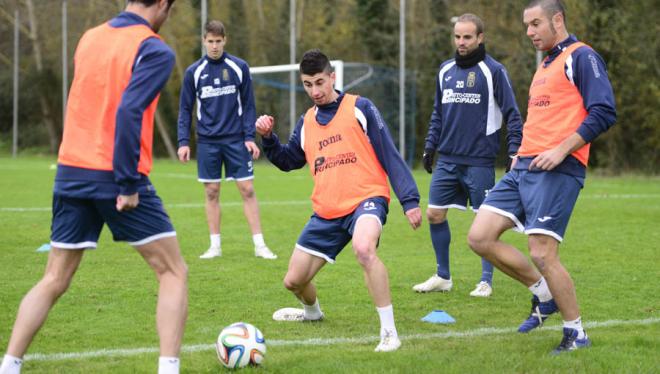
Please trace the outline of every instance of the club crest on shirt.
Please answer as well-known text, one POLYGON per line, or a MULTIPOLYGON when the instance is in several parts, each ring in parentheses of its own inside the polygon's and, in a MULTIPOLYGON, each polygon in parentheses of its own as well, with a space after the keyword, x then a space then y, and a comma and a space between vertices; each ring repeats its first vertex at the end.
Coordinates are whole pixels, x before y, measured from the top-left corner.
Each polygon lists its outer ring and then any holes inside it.
POLYGON ((476 74, 473 70, 472 72, 469 72, 467 79, 467 87, 474 87, 476 79, 476 74))
POLYGON ((229 79, 229 74, 227 69, 223 69, 222 72, 222 80, 224 81, 228 81, 229 79))

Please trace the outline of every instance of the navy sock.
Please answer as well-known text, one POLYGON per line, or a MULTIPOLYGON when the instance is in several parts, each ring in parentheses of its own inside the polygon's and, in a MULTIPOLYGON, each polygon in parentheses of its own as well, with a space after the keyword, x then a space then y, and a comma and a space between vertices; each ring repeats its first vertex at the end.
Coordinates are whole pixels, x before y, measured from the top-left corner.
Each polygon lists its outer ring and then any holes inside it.
POLYGON ((451 239, 451 235, 448 221, 445 220, 443 223, 437 224, 430 224, 430 229, 431 239, 435 252, 437 264, 437 275, 445 279, 450 279, 449 258, 449 250, 451 239))
POLYGON ((482 267, 482 271, 481 280, 479 281, 484 281, 488 283, 492 286, 493 272, 493 265, 488 261, 484 258, 481 259, 482 267))

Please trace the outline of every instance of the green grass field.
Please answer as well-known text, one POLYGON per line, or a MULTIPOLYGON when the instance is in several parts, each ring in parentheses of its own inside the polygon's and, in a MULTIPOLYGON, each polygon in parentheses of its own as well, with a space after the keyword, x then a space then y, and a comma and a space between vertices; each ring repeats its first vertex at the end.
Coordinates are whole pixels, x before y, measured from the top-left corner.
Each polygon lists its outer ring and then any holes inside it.
MULTIPOLYGON (((468 249, 465 239, 473 214, 452 210, 449 215, 453 238, 451 260, 454 289, 451 293, 415 294, 410 287, 433 274, 435 263, 426 221, 420 230, 411 231, 397 201, 393 201, 378 253, 389 269, 397 326, 404 344, 399 351, 387 354, 374 353, 378 332, 378 317, 365 288, 362 273, 349 247, 339 257, 336 265, 327 265, 315 279, 326 321, 316 324, 277 323, 271 320, 272 312, 280 307, 297 306, 294 298, 281 284, 295 240, 310 214, 311 181, 307 169, 284 174, 266 162, 257 163, 255 185, 260 204, 266 243, 281 257, 274 262, 253 258, 251 239, 236 186, 224 182, 221 197, 223 204, 223 258, 203 261, 197 258, 209 245, 203 207, 203 189, 196 179, 196 166, 158 160, 151 177, 175 225, 189 271, 190 306, 182 356, 182 373, 222 372, 212 345, 223 326, 242 320, 258 326, 267 338, 268 350, 263 367, 243 370, 281 373, 342 372, 386 373, 613 372, 647 373, 660 371, 660 197, 660 178, 588 176, 561 248, 562 260, 575 281, 582 314, 594 347, 557 357, 548 354, 561 340, 561 318, 554 315, 542 329, 523 336, 514 331, 528 312, 530 294, 524 287, 496 271, 493 296, 485 300, 468 297, 480 275, 480 259, 468 249), (432 325, 419 320, 433 309, 444 309, 457 319, 454 325, 432 325)), ((153 373, 157 371, 158 344, 154 315, 157 287, 155 278, 140 256, 125 243, 114 243, 105 229, 97 249, 86 254, 70 289, 57 304, 28 352, 24 373, 153 373)), ((34 251, 49 240, 51 194, 54 172, 51 158, 0 159, 0 311, 0 352, 4 354, 20 299, 42 275, 47 254, 34 251)), ((414 172, 425 208, 430 176, 419 169, 414 172)), ((505 239, 525 249, 525 236, 507 232, 505 239)))

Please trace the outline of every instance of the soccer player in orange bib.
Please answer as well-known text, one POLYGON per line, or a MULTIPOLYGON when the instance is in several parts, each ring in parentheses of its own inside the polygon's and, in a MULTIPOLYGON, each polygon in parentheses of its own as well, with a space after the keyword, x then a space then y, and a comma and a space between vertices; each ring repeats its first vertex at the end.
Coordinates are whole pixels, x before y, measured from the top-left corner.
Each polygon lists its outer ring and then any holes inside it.
POLYGON ((573 281, 559 259, 558 250, 580 190, 584 184, 590 143, 614 124, 616 117, 613 92, 603 60, 594 50, 566 31, 564 6, 557 0, 533 0, 524 10, 523 21, 527 28, 527 33, 536 49, 547 52, 547 56, 537 70, 530 87, 527 119, 524 125, 522 143, 511 171, 504 176, 490 192, 481 206, 468 235, 468 243, 475 252, 493 263, 497 268, 525 285, 533 293, 531 313, 518 329, 522 334, 540 326, 548 316, 559 311, 564 321, 563 338, 554 354, 590 346, 591 342, 583 329, 573 281), (534 268, 519 250, 500 240, 500 235, 511 227, 528 235, 528 245, 534 268))
POLYGON ((320 308, 315 287, 311 280, 326 263, 334 263, 336 257, 349 242, 363 270, 367 287, 379 314, 381 325, 381 340, 375 352, 395 351, 401 345, 394 322, 387 269, 378 257, 376 252, 382 228, 386 221, 390 196, 388 177, 412 228, 417 229, 421 223, 420 196, 414 180, 407 166, 396 150, 386 125, 373 103, 368 99, 334 90, 335 75, 327 57, 317 49, 305 53, 300 64, 301 79, 308 95, 314 104, 299 120, 287 145, 282 145, 273 130, 275 119, 266 115, 260 116, 256 123, 257 132, 262 136, 265 153, 271 162, 283 171, 298 169, 308 164, 315 183, 311 199, 314 212, 297 241, 283 283, 302 303, 304 309, 284 308, 274 312, 273 319, 280 321, 321 321, 324 316, 320 308))
POLYGON ((116 241, 126 241, 135 248, 155 272, 159 285, 156 318, 160 344, 159 374, 174 374, 179 372, 179 354, 187 312, 187 268, 182 257, 174 229, 162 203, 148 177, 152 164, 153 120, 160 92, 167 81, 175 62, 175 54, 156 33, 167 18, 174 0, 129 0, 124 12, 107 22, 85 32, 78 44, 75 55, 75 71, 68 102, 62 143, 60 147, 52 202, 51 248, 44 276, 22 299, 0 373, 15 374, 20 372, 21 359, 59 297, 67 290, 86 250, 95 249, 103 226, 107 225, 116 241))

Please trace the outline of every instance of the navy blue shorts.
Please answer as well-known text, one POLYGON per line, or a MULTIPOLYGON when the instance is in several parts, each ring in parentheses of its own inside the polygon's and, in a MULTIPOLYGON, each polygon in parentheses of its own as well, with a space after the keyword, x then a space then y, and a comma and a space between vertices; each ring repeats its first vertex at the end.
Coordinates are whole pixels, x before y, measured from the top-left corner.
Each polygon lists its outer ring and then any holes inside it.
POLYGON ((245 146, 243 141, 226 144, 216 144, 198 143, 197 150, 198 181, 208 183, 217 183, 222 181, 222 170, 223 164, 225 169, 225 179, 241 181, 253 179, 253 164, 252 157, 245 146))
POLYGON ((323 258, 330 263, 334 263, 337 255, 341 252, 346 245, 351 241, 355 226, 359 220, 365 217, 374 217, 381 223, 381 230, 386 221, 388 210, 388 204, 386 199, 382 197, 374 197, 363 200, 354 212, 343 217, 328 220, 320 217, 316 214, 313 214, 300 235, 296 244, 296 249, 301 250, 312 255, 323 258))
POLYGON ((516 230, 529 234, 541 234, 550 236, 561 242, 578 196, 584 182, 583 178, 552 171, 540 172, 514 169, 507 173, 490 192, 481 207, 509 218, 514 222, 516 230))
POLYGON ((476 212, 484 200, 489 191, 494 185, 495 177, 494 168, 462 165, 448 163, 438 160, 436 167, 432 175, 429 193, 429 202, 428 207, 435 209, 442 209, 455 208, 466 211, 468 198, 472 209, 476 212))
POLYGON ((165 211, 162 202, 151 185, 144 185, 139 192, 139 204, 135 209, 125 212, 117 212, 116 207, 116 199, 87 199, 67 197, 53 194, 51 234, 51 246, 62 249, 77 249, 96 248, 98 239, 104 224, 107 224, 113 235, 114 241, 125 241, 134 246, 143 245, 162 238, 176 236, 175 232, 169 217, 165 211))

